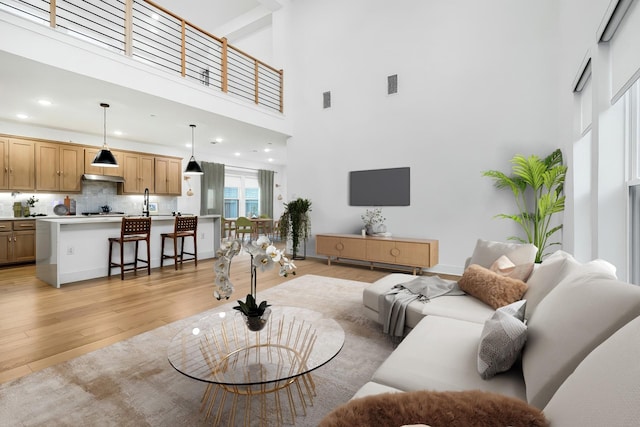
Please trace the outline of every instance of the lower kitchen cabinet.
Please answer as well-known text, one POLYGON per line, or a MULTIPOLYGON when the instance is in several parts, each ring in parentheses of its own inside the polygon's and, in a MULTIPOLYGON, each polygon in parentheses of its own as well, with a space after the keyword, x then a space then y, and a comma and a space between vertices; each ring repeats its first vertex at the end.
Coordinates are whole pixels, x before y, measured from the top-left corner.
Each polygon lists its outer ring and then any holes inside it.
POLYGON ((35 220, 8 220, 6 221, 0 221, 0 265, 31 262, 35 261, 35 244, 36 240, 35 233, 35 220))

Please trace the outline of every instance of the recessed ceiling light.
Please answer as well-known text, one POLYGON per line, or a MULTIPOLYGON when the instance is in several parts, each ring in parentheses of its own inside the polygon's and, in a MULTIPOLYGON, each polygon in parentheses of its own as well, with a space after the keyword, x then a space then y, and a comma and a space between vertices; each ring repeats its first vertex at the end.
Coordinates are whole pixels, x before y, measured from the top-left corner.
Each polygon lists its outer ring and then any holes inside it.
POLYGON ((190 143, 185 143, 185 147, 190 148, 191 148, 192 144, 190 143))
POLYGON ((271 148, 266 148, 265 147, 264 152, 267 153, 271 151, 271 148))
POLYGON ((235 156, 239 156, 242 154, 239 152, 235 152, 234 154, 235 156))
POLYGON ((45 99, 42 99, 38 100, 38 103, 43 106, 50 106, 52 104, 51 101, 45 99))
POLYGON ((122 131, 120 130, 114 130, 113 133, 116 136, 122 136, 122 131))
POLYGON ((20 119, 27 119, 30 117, 26 114, 22 113, 18 113, 17 115, 16 113, 16 117, 20 119))
POLYGON ((217 137, 216 139, 215 137, 215 142, 218 143, 219 143, 223 142, 223 138, 219 137, 217 137))
POLYGON ((272 162, 275 160, 272 158, 268 158, 268 162, 272 162))

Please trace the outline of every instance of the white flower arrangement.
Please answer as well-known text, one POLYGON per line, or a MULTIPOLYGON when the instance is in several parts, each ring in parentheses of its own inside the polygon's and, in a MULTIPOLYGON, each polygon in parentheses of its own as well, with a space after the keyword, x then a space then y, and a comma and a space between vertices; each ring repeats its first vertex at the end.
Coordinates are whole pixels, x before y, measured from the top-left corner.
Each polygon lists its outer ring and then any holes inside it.
POLYGON ((365 226, 373 226, 377 224, 383 224, 386 219, 382 214, 382 208, 375 208, 371 210, 370 209, 366 209, 365 213, 360 216, 365 226))
MULTIPOLYGON (((290 274, 295 275, 295 264, 284 255, 283 251, 276 248, 267 236, 261 236, 255 241, 247 241, 244 245, 244 247, 251 256, 251 295, 255 298, 256 291, 257 267, 262 271, 267 271, 279 265, 279 275, 284 278, 290 274)), ((223 298, 228 299, 232 294, 234 289, 233 285, 229 279, 230 267, 233 256, 237 255, 243 247, 242 241, 238 239, 223 241, 221 247, 217 253, 217 260, 213 267, 216 274, 214 296, 219 300, 223 298)))

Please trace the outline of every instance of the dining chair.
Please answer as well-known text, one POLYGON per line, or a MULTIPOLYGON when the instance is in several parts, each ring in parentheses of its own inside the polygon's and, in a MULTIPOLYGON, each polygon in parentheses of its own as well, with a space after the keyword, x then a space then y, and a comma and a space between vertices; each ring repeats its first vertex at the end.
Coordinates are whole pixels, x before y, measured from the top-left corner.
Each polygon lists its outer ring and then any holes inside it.
POLYGON ((238 217, 235 221, 236 227, 235 231, 236 237, 245 240, 247 234, 251 239, 254 235, 255 229, 255 223, 248 218, 244 217, 238 217))

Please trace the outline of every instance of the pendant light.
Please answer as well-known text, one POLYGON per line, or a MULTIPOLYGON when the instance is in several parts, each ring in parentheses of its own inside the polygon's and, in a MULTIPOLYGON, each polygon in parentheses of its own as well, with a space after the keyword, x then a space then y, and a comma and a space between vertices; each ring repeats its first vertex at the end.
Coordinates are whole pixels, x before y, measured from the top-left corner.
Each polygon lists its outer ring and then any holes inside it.
POLYGON ((192 130, 192 142, 191 146, 192 150, 192 155, 190 159, 184 172, 184 174, 189 175, 203 175, 203 170, 195 159, 194 154, 194 144, 195 146, 194 137, 194 129, 197 125, 191 124, 190 126, 192 130))
POLYGON ((103 167, 118 167, 118 164, 114 156, 109 149, 107 145, 106 138, 106 109, 109 108, 109 104, 104 103, 100 103, 100 105, 104 110, 104 124, 103 141, 103 145, 101 149, 97 154, 93 160, 90 166, 103 167))

